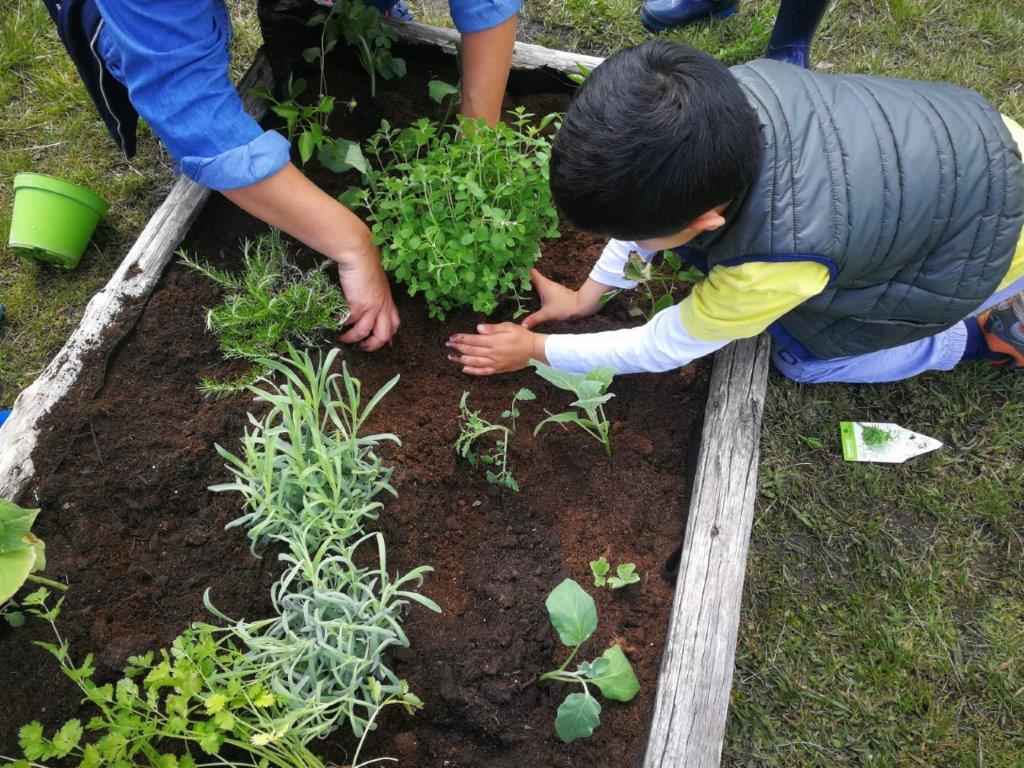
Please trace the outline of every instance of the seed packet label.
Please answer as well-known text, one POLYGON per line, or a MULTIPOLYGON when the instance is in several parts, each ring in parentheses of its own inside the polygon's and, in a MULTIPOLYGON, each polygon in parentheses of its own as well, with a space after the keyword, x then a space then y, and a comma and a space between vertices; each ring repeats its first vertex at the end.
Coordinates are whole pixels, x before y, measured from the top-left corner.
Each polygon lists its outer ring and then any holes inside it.
POLYGON ((854 422, 845 421, 840 423, 841 441, 844 459, 848 461, 859 462, 902 463, 913 457, 933 451, 943 446, 941 442, 932 438, 912 431, 892 423, 854 422))

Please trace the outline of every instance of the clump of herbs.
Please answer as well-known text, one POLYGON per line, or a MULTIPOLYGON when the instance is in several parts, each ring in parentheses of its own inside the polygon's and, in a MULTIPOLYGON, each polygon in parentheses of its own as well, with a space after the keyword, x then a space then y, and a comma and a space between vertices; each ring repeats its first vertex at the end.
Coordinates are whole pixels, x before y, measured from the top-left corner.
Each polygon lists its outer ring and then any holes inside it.
POLYGON ((594 586, 599 587, 607 586, 610 590, 617 590, 634 583, 638 583, 640 578, 636 571, 636 564, 631 562, 618 564, 614 575, 609 575, 611 568, 610 563, 604 555, 595 560, 590 561, 589 565, 594 578, 594 586))
POLYGON ((216 491, 239 491, 245 499, 245 513, 228 526, 245 525, 255 550, 273 543, 282 547, 285 570, 271 589, 273 616, 258 621, 230 620, 214 608, 207 594, 206 605, 227 627, 203 627, 242 651, 245 667, 263 679, 290 715, 289 728, 302 734, 303 740, 326 737, 345 721, 357 737, 365 737, 382 707, 398 703, 411 711, 423 705, 388 665, 385 655, 389 647, 410 645, 401 620, 413 603, 440 612, 438 605, 415 591, 431 568, 422 565, 402 575, 388 572, 384 536, 364 529, 380 513, 379 495, 395 492, 388 482, 392 471, 384 466, 376 452, 382 442, 398 442, 392 434, 361 435, 361 429, 372 411, 398 380, 396 376, 364 404, 360 384, 343 365, 341 374, 330 373, 339 350, 334 349, 317 363, 306 353, 291 350, 285 360, 264 359, 261 364, 279 376, 280 384, 266 379, 249 388, 269 409, 261 421, 251 417, 239 456, 217 447, 234 476, 234 482, 212 487, 216 491))
POLYGON ((464 392, 460 401, 460 433, 456 440, 455 447, 457 453, 474 467, 481 463, 494 469, 487 469, 485 476, 488 482, 518 492, 520 488, 509 467, 508 456, 510 439, 515 433, 515 423, 520 414, 517 404, 521 402, 535 400, 535 395, 530 389, 522 388, 514 396, 510 408, 502 412, 501 418, 509 421, 509 425, 493 423, 482 418, 478 411, 470 410, 467 403, 469 392, 464 392), (492 435, 494 439, 489 450, 477 450, 476 443, 487 435, 492 435))
POLYGON ((48 736, 39 722, 28 723, 19 730, 19 743, 25 759, 12 761, 14 766, 38 768, 45 761, 73 761, 84 768, 103 766, 147 766, 151 768, 214 766, 225 768, 323 768, 324 763, 305 747, 301 730, 292 727, 293 719, 270 690, 267 679, 248 663, 240 650, 229 643, 218 642, 209 630, 191 627, 175 639, 167 650, 131 657, 122 677, 113 684, 96 682, 92 653, 76 664, 57 624, 63 597, 51 607, 49 590, 42 588, 24 598, 25 611, 50 623, 56 642, 37 642, 57 659, 65 675, 81 689, 84 701, 96 712, 85 725, 77 718, 68 720, 48 736))
POLYGON ((687 267, 675 252, 666 249, 661 255, 661 264, 655 264, 653 259, 647 262, 638 252, 630 252, 623 271, 623 278, 638 283, 637 288, 641 293, 642 305, 632 301, 627 312, 633 316, 641 316, 649 319, 676 302, 676 293, 680 285, 691 284, 701 279, 704 275, 695 268, 687 267))
MULTIPOLYGON (((289 261, 287 250, 278 232, 275 231, 243 244, 243 265, 240 273, 230 273, 189 258, 184 252, 180 253, 182 263, 208 277, 224 290, 223 302, 207 311, 207 326, 218 338, 220 348, 226 357, 254 362, 265 357, 284 353, 292 342, 312 345, 320 333, 339 329, 348 313, 348 306, 340 290, 328 277, 323 267, 304 272, 289 261)), ((254 375, 249 375, 232 382, 205 381, 202 388, 209 393, 232 392, 253 381, 254 375)), ((255 376, 259 376, 263 369, 256 365, 255 376)))
POLYGON ((861 431, 861 437, 866 445, 877 448, 885 445, 891 441, 895 436, 893 432, 877 426, 864 426, 861 431))
POLYGON ((566 579, 550 593, 545 602, 551 621, 562 643, 572 650, 559 668, 539 676, 539 682, 554 681, 579 684, 583 691, 568 695, 557 710, 555 728, 560 738, 566 743, 590 736, 600 723, 601 704, 591 692, 591 686, 595 687, 605 698, 625 702, 631 701, 639 691, 640 685, 629 661, 619 645, 612 645, 593 661, 580 663, 574 671, 567 670, 583 644, 597 629, 598 617, 594 599, 573 579, 566 579))
POLYGON ((557 216, 548 185, 549 142, 543 131, 557 117, 551 114, 534 125, 533 116, 520 108, 510 114, 510 121, 492 127, 459 115, 454 134, 423 118, 405 129, 394 129, 385 120, 363 148, 366 158, 351 165, 363 173, 366 188, 352 188, 340 197, 346 205, 367 209, 375 243, 381 247, 383 264, 412 295, 424 294, 432 318, 442 319, 455 307, 468 306, 483 314, 493 313, 502 297, 520 298, 520 292, 530 290, 530 271, 540 254, 540 239, 558 237, 557 216))
POLYGON ((614 372, 611 368, 599 367, 593 368, 585 374, 574 374, 560 371, 536 360, 530 360, 538 375, 559 388, 574 393, 577 399, 571 404, 578 411, 568 411, 550 415, 536 426, 534 433, 535 437, 547 424, 575 424, 603 445, 607 455, 611 455, 610 432, 610 424, 603 411, 603 405, 615 396, 607 391, 613 379, 614 372))

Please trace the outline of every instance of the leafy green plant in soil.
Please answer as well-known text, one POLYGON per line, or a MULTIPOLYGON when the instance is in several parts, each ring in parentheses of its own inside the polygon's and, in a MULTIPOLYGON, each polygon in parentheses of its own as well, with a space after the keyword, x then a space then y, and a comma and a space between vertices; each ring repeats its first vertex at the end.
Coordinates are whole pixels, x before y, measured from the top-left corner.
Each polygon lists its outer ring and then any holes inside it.
POLYGON ((397 703, 413 711, 422 705, 405 683, 389 668, 385 655, 390 647, 410 645, 401 620, 413 603, 440 612, 435 602, 415 591, 431 568, 424 565, 394 576, 388 570, 384 536, 365 530, 366 523, 376 519, 382 506, 378 496, 395 492, 388 482, 392 471, 384 467, 376 451, 383 442, 399 442, 393 434, 361 435, 360 430, 375 407, 397 382, 397 375, 364 404, 360 384, 343 365, 341 374, 330 373, 339 351, 335 348, 317 363, 306 353, 291 350, 286 359, 261 361, 283 382, 261 381, 249 389, 270 409, 260 421, 252 417, 238 456, 218 446, 235 481, 211 488, 216 491, 238 491, 245 498, 245 513, 228 526, 246 526, 254 549, 279 544, 285 570, 271 589, 274 615, 268 619, 231 621, 206 600, 208 608, 229 626, 209 628, 215 635, 241 649, 253 679, 263 678, 290 714, 288 726, 305 740, 329 735, 344 721, 356 736, 366 736, 381 708, 397 703))
POLYGON ((558 634, 560 641, 571 650, 564 662, 556 670, 540 675, 539 682, 555 681, 578 684, 582 687, 582 692, 569 694, 558 708, 555 725, 559 737, 566 743, 590 736, 600 723, 601 704, 591 692, 592 685, 606 698, 623 702, 631 701, 639 693, 640 685, 629 661, 619 645, 613 645, 592 661, 579 663, 575 671, 568 671, 568 667, 578 654, 580 648, 598 628, 598 616, 593 598, 573 579, 565 579, 548 596, 545 603, 551 621, 558 634))
POLYGON ((44 586, 23 600, 26 611, 50 623, 56 643, 37 642, 57 659, 65 675, 81 689, 83 700, 97 712, 84 724, 77 718, 69 720, 48 736, 39 722, 27 723, 18 733, 24 759, 3 758, 18 768, 37 768, 49 761, 75 760, 81 768, 148 766, 152 768, 196 768, 204 766, 271 768, 323 768, 323 763, 305 747, 297 732, 290 731, 287 717, 278 699, 236 646, 217 642, 209 630, 191 628, 174 640, 168 649, 130 658, 122 678, 113 683, 96 682, 91 653, 76 665, 57 624, 63 598, 50 606, 50 592, 44 586))
POLYGON ((360 63, 370 78, 370 96, 375 99, 377 91, 377 76, 385 80, 406 75, 406 64, 404 59, 391 55, 391 47, 397 36, 395 30, 381 23, 381 14, 377 9, 358 0, 336 0, 328 11, 315 14, 309 21, 310 25, 322 25, 321 42, 319 46, 306 49, 302 55, 307 62, 321 61, 321 82, 322 80, 324 56, 335 48, 340 38, 355 49, 360 63))
POLYGON ((636 572, 636 563, 622 563, 618 565, 614 575, 609 575, 611 568, 610 564, 606 557, 602 556, 589 563, 594 580, 594 586, 599 587, 607 586, 610 590, 616 590, 640 581, 640 577, 636 572))
POLYGON ((45 544, 30 531, 39 513, 40 509, 24 509, 11 502, 0 498, 0 604, 5 621, 12 626, 19 626, 23 621, 23 614, 5 605, 27 581, 42 583, 60 590, 66 590, 66 586, 37 575, 46 567, 45 544))
MULTIPOLYGON (((284 353, 292 342, 313 345, 318 334, 339 329, 348 313, 348 306, 341 292, 320 267, 305 273, 289 261, 287 250, 278 232, 273 231, 243 245, 243 265, 240 273, 234 274, 196 261, 181 253, 182 263, 209 278, 224 290, 223 302, 207 311, 207 326, 218 338, 220 348, 226 357, 256 362, 261 358, 284 353)), ((253 375, 233 382, 204 381, 203 388, 209 392, 234 391, 249 383, 265 369, 256 364, 253 375)))
POLYGON ((365 188, 351 188, 340 197, 346 205, 367 209, 375 243, 381 247, 383 264, 412 295, 423 294, 432 318, 443 319, 454 307, 467 306, 488 316, 496 309, 500 300, 530 290, 529 272, 540 255, 540 240, 558 236, 556 211, 548 187, 549 143, 542 132, 557 117, 551 114, 534 125, 532 117, 521 108, 511 113, 509 121, 493 127, 459 116, 455 134, 423 118, 405 129, 394 129, 385 121, 364 146, 365 158, 352 165, 364 174, 365 188))
POLYGON ((519 492, 520 488, 509 467, 508 456, 510 439, 515 433, 515 421, 521 415, 517 406, 519 402, 535 400, 535 395, 530 389, 522 388, 514 396, 511 406, 501 414, 501 418, 510 421, 509 426, 490 422, 482 418, 478 411, 470 410, 467 403, 469 392, 464 392, 460 401, 460 431, 455 444, 456 452, 473 466, 482 464, 495 469, 488 469, 485 476, 488 482, 519 492), (489 451, 481 451, 476 449, 477 442, 488 435, 494 435, 494 441, 489 451))
POLYGON ((661 264, 655 264, 653 260, 648 262, 638 253, 630 252, 623 273, 623 278, 637 283, 643 299, 643 306, 632 301, 627 313, 634 316, 642 316, 649 319, 676 302, 675 294, 679 286, 692 283, 702 279, 703 275, 698 269, 685 266, 675 251, 666 250, 661 253, 661 264))
POLYGON ((569 411, 550 415, 536 426, 534 436, 550 423, 565 424, 575 424, 603 445, 607 455, 611 455, 610 432, 610 425, 603 411, 603 405, 615 395, 607 391, 614 376, 614 372, 611 368, 597 367, 592 369, 585 374, 572 374, 558 370, 536 360, 529 360, 536 370, 537 374, 557 387, 574 393, 577 398, 571 405, 579 411, 569 411))

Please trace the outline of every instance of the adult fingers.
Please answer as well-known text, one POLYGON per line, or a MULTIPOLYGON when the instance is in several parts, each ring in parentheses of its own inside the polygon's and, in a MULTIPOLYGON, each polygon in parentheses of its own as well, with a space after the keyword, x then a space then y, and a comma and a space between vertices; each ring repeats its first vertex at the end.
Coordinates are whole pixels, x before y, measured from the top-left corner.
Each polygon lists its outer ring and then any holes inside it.
POLYGON ((361 314, 355 321, 355 323, 348 331, 341 335, 340 340, 347 344, 359 342, 367 338, 372 333, 376 317, 374 313, 367 311, 361 314))

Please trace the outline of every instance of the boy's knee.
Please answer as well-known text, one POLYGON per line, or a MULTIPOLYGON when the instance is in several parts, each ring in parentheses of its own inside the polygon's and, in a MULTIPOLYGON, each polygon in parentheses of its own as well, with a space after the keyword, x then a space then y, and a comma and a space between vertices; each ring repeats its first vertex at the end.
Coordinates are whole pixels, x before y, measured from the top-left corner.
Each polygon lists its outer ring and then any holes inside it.
POLYGON ((798 383, 822 383, 822 373, 817 369, 821 367, 814 361, 804 361, 800 360, 786 350, 780 347, 774 347, 772 354, 772 361, 777 370, 789 379, 798 383))

